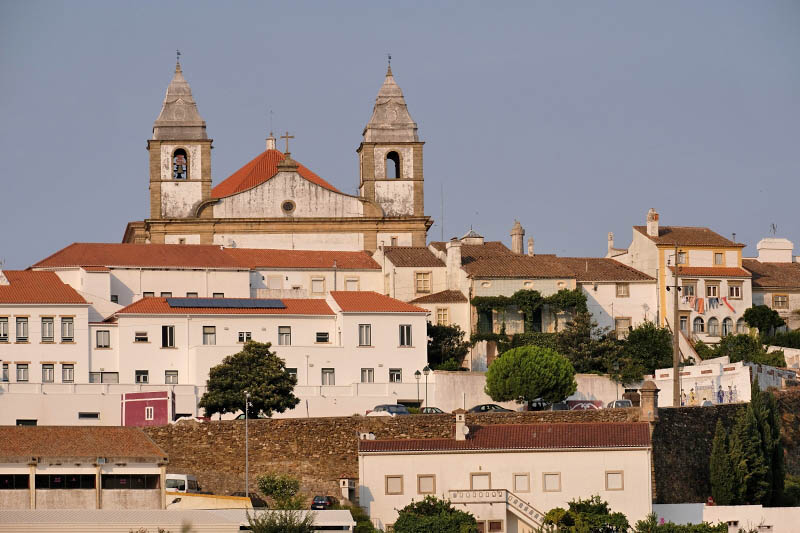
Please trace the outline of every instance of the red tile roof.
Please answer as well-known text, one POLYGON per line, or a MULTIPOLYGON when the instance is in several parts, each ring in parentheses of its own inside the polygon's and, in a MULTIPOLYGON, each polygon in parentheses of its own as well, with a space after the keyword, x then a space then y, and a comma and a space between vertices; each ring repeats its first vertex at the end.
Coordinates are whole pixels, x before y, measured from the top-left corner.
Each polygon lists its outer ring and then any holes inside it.
POLYGON ((429 313, 426 309, 371 291, 331 291, 331 295, 343 312, 398 313, 429 313))
POLYGON ((217 245, 142 244, 116 243, 74 243, 31 266, 31 268, 48 268, 78 266, 135 267, 188 267, 245 269, 242 265, 224 249, 217 245))
POLYGON ((70 286, 62 282, 60 278, 53 272, 26 271, 15 271, 7 270, 2 272, 7 278, 9 285, 0 285, 0 304, 88 304, 77 291, 70 286))
POLYGON ((426 247, 390 247, 384 247, 384 254, 392 263, 395 267, 446 267, 445 263, 436 256, 426 247))
POLYGON ((468 300, 462 292, 458 290, 447 290, 420 297, 410 301, 410 303, 422 304, 423 303, 466 303, 468 300))
MULTIPOLYGON (((167 302, 167 298, 153 297, 139 300, 117 311, 114 315, 129 314, 170 314, 193 315, 213 315, 217 314, 226 315, 240 314, 253 315, 310 315, 314 316, 335 315, 324 299, 281 299, 286 308, 231 308, 171 307, 167 302)), ((183 298, 169 298, 173 300, 188 300, 183 298)), ((237 300, 230 298, 224 300, 237 300)), ((238 300, 250 300, 243 298, 238 300)))
POLYGON ((773 288, 800 289, 800 263, 776 262, 761 262, 755 259, 743 259, 743 266, 752 273, 752 286, 762 288, 773 288))
MULTIPOLYGON (((703 267, 681 266, 679 269, 679 276, 724 277, 742 277, 747 278, 751 277, 751 273, 742 268, 736 267, 723 267, 719 266, 707 267, 703 267)), ((667 267, 674 273, 674 266, 667 267)))
POLYGON ((631 267, 610 258, 584 258, 560 257, 555 259, 570 270, 578 281, 655 281, 655 279, 631 267))
POLYGON ((651 237, 647 235, 647 226, 633 226, 634 230, 638 231, 656 243, 660 245, 708 246, 729 247, 737 247, 742 248, 747 245, 734 242, 705 227, 659 226, 659 233, 658 237, 651 237))
MULTIPOLYGON (((462 264, 466 264, 481 258, 486 258, 510 255, 516 255, 500 241, 489 241, 481 245, 468 245, 462 244, 461 248, 462 264)), ((437 250, 446 253, 446 242, 437 241, 429 243, 437 250)))
POLYGON ((321 251, 299 250, 257 249, 233 248, 226 248, 225 252, 237 260, 241 265, 252 269, 261 268, 298 268, 331 269, 335 263, 337 269, 348 270, 381 270, 380 265, 365 251, 321 251))
POLYGON ((359 440, 359 452, 457 451, 462 450, 552 449, 575 448, 620 448, 649 447, 651 443, 650 437, 649 424, 645 422, 628 422, 624 423, 565 423, 481 426, 473 427, 467 439, 463 441, 452 439, 404 439, 382 440, 359 440))
MULTIPOLYGON (((267 150, 256 157, 212 189, 211 198, 224 198, 253 188, 269 180, 278 173, 278 164, 285 159, 285 155, 277 150, 267 150)), ((299 175, 308 181, 331 191, 341 193, 336 188, 295 160, 298 166, 297 171, 299 175)))
POLYGON ((143 432, 139 428, 107 426, 1 426, 0 431, 0 458, 11 459, 13 463, 22 460, 29 461, 31 457, 57 458, 78 458, 94 462, 98 457, 149 460, 154 462, 166 460, 167 454, 160 448, 143 432))
POLYGON ((550 255, 536 255, 532 256, 511 254, 501 256, 482 258, 469 262, 462 261, 464 269, 468 275, 475 278, 576 278, 570 268, 558 261, 557 257, 550 255))

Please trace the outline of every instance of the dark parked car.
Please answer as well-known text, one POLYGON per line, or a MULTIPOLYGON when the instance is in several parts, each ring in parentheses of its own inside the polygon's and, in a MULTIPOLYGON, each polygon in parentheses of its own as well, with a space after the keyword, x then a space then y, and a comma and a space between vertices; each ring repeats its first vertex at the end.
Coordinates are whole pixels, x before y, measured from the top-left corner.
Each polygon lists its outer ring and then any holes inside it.
POLYGON ((570 409, 569 405, 567 403, 563 402, 557 402, 548 406, 547 410, 554 411, 569 411, 570 409))
POLYGON ((437 407, 423 407, 419 410, 421 414, 444 414, 445 412, 437 407))
POLYGON ((338 500, 330 496, 315 496, 312 501, 311 508, 313 510, 329 510, 334 506, 338 504, 338 500))
POLYGON ((482 404, 474 406, 468 412, 474 413, 497 412, 513 412, 512 410, 504 408, 498 405, 494 404, 482 404))

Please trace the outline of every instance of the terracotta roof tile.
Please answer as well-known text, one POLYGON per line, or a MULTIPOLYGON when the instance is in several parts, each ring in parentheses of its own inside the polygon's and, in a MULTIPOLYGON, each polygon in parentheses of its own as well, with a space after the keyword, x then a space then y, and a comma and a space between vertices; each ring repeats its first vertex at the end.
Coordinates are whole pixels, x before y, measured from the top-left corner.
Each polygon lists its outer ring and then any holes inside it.
POLYGON ((136 458, 145 460, 160 461, 166 459, 167 454, 160 448, 144 433, 139 428, 107 426, 1 426, 0 431, 0 458, 12 458, 51 457, 85 458, 92 461, 99 457, 136 458))
MULTIPOLYGON (((170 314, 193 315, 212 315, 216 314, 229 315, 237 314, 256 315, 310 315, 314 316, 335 315, 324 299, 281 299, 286 308, 240 308, 230 307, 226 308, 184 307, 171 307, 167 302, 167 298, 157 297, 141 299, 117 311, 114 315, 127 314, 170 314)), ((224 300, 251 300, 245 298, 239 299, 228 298, 224 300)), ((169 298, 173 300, 190 300, 186 298, 169 298)))
MULTIPOLYGON (((719 266, 709 267, 703 267, 681 266, 679 270, 679 276, 700 276, 723 277, 743 277, 747 278, 751 277, 751 273, 742 268, 736 267, 723 267, 719 266)), ((670 271, 674 272, 674 266, 669 266, 670 271)))
MULTIPOLYGON (((462 260, 462 265, 482 258, 487 258, 511 255, 516 255, 500 241, 489 241, 481 245, 466 245, 462 244, 461 248, 462 260)), ((446 253, 446 242, 437 241, 429 243, 437 250, 446 253)))
MULTIPOLYGON (((277 150, 267 150, 257 156, 211 190, 211 198, 224 198, 253 188, 269 180, 278 173, 278 164, 285 159, 285 155, 277 150)), ((341 193, 336 188, 301 164, 296 161, 298 167, 297 171, 300 176, 312 183, 334 192, 341 193)))
POLYGON ((60 278, 54 272, 24 271, 15 271, 7 270, 2 272, 7 278, 9 285, 0 285, 0 304, 88 304, 71 286, 62 282, 60 278))
POLYGON ((384 247, 384 254, 392 263, 395 267, 446 267, 445 263, 426 247, 384 247))
POLYGON ((469 301, 462 292, 458 290, 446 290, 440 292, 420 297, 410 301, 409 303, 414 303, 418 304, 427 303, 465 303, 469 301))
POLYGON ((331 295, 343 312, 366 312, 389 313, 429 313, 426 309, 421 308, 372 291, 331 291, 331 295))
POLYGON ((237 260, 218 245, 143 244, 113 243, 74 243, 35 264, 30 268, 48 268, 78 266, 135 267, 192 267, 215 268, 245 268, 237 260))
POLYGON ((562 257, 555 260, 560 263, 570 270, 578 281, 655 281, 655 279, 631 267, 610 258, 590 258, 562 257))
POLYGON ((739 247, 744 247, 747 245, 740 243, 736 243, 705 227, 659 226, 659 233, 658 237, 651 237, 647 235, 647 226, 633 226, 634 230, 638 231, 659 245, 700 246, 739 247))
POLYGON ((463 262, 463 269, 472 277, 501 278, 575 278, 572 270, 558 261, 553 255, 536 255, 532 256, 511 254, 502 256, 483 258, 468 262, 463 262))
POLYGON ((331 269, 335 263, 337 269, 348 270, 381 270, 380 265, 365 251, 327 251, 260 249, 226 248, 225 252, 234 258, 242 265, 252 269, 261 268, 300 268, 331 269))
POLYGON ((473 427, 468 439, 461 441, 453 439, 405 439, 383 440, 359 440, 359 452, 416 451, 485 450, 525 449, 596 448, 615 448, 646 447, 651 446, 649 424, 645 422, 632 423, 565 423, 510 425, 498 425, 473 427))
POLYGON ((800 263, 778 262, 761 262, 755 259, 743 259, 743 266, 752 273, 752 284, 754 287, 767 288, 791 288, 800 289, 800 263))

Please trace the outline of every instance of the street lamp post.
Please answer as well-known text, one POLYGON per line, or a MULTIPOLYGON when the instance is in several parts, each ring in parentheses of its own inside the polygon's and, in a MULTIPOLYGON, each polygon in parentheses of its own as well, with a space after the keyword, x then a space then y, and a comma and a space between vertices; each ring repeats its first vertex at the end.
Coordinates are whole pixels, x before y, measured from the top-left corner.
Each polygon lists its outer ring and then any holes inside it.
POLYGON ((249 399, 250 395, 249 391, 244 391, 245 395, 245 449, 246 447, 245 456, 245 494, 249 499, 249 436, 248 419, 249 399))
POLYGON ((420 386, 421 372, 417 369, 414 374, 417 384, 417 402, 419 405, 420 401, 420 386))
POLYGON ((428 376, 430 372, 430 368, 426 365, 423 369, 423 373, 425 377, 425 406, 428 407, 428 376))

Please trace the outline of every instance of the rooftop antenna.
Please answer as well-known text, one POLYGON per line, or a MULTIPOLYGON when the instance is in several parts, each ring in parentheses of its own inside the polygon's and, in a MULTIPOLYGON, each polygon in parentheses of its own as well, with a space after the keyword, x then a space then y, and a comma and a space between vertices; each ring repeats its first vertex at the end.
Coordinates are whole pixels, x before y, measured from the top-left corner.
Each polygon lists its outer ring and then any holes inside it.
POLYGON ((734 231, 732 234, 732 239, 735 244, 736 241, 736 234, 734 231))
POLYGON ((777 225, 774 223, 772 223, 770 227, 770 230, 774 238, 775 235, 776 237, 777 229, 777 225))
POLYGON ((387 53, 388 62, 388 66, 390 69, 391 65, 391 60, 392 58, 391 53, 387 53))
POLYGON ((176 63, 180 64, 180 56, 182 55, 179 49, 176 49, 176 63))
POLYGON ((441 241, 444 241, 444 200, 443 181, 441 184, 441 222, 440 226, 441 234, 441 241))
POLYGON ((270 131, 270 135, 272 135, 274 130, 273 127, 273 110, 271 109, 269 109, 269 113, 270 131))

